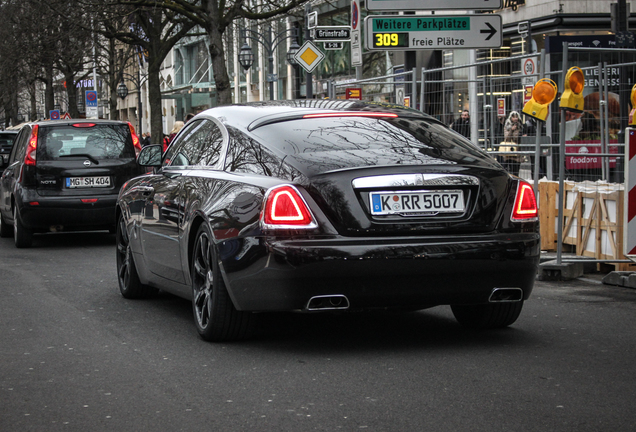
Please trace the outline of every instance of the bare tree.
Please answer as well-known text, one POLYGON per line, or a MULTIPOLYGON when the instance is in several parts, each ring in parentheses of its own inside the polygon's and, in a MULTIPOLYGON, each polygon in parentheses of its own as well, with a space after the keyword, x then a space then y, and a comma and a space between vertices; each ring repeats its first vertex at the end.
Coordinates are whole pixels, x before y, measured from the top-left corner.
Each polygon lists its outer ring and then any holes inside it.
MULTIPOLYGON (((161 64, 176 43, 189 33, 196 24, 173 11, 156 7, 155 2, 150 1, 147 5, 137 5, 123 4, 115 0, 98 1, 90 0, 87 4, 94 10, 100 10, 105 18, 101 21, 106 23, 111 19, 115 22, 124 22, 126 26, 104 25, 103 34, 107 37, 114 38, 128 45, 141 48, 147 54, 148 70, 148 92, 151 120, 151 136, 161 137, 163 132, 162 121, 160 76, 161 64), (125 17, 122 12, 126 12, 125 17)), ((122 67, 122 63, 115 61, 110 65, 122 67)))
POLYGON ((231 103, 231 86, 226 63, 226 55, 222 37, 224 33, 236 19, 243 18, 254 20, 264 20, 285 14, 303 4, 309 0, 268 0, 257 2, 242 0, 110 0, 118 3, 138 7, 158 8, 175 13, 187 18, 190 22, 201 27, 206 33, 209 39, 209 50, 214 77, 218 104, 223 105, 231 103))

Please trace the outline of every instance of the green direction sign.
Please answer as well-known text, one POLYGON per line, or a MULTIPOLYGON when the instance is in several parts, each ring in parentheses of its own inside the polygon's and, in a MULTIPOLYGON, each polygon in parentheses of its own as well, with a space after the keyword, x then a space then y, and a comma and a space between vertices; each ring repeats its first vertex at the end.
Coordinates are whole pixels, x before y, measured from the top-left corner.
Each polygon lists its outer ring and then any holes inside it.
POLYGON ((368 11, 396 11, 435 10, 452 9, 465 10, 470 10, 474 9, 481 10, 496 10, 502 8, 502 0, 366 0, 366 6, 368 11))
POLYGON ((365 37, 367 50, 389 50, 454 49, 499 48, 502 44, 502 21, 501 16, 492 14, 477 15, 461 16, 457 15, 445 16, 433 15, 414 17, 379 15, 369 16, 365 19, 365 37))

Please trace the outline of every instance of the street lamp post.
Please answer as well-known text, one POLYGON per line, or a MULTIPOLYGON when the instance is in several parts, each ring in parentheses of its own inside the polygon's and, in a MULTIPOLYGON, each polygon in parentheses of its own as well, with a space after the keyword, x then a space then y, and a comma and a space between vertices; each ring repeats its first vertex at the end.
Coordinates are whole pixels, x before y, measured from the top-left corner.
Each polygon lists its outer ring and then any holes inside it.
POLYGON ((240 28, 240 36, 244 43, 240 50, 238 58, 241 65, 247 71, 253 63, 254 57, 251 47, 247 43, 247 38, 261 44, 268 54, 268 75, 267 80, 269 83, 270 100, 274 100, 274 82, 278 78, 274 76, 273 67, 274 53, 279 44, 285 40, 291 38, 295 38, 286 56, 288 62, 293 65, 296 63, 294 57, 300 47, 296 41, 297 35, 297 28, 292 28, 283 30, 274 36, 271 27, 262 33, 255 30, 240 28))
POLYGON ((142 85, 146 82, 148 76, 141 76, 139 69, 136 76, 120 71, 120 83, 117 88, 117 95, 123 100, 129 95, 129 91, 124 81, 124 76, 133 83, 137 92, 138 104, 137 111, 138 109, 137 120, 138 118, 137 133, 140 138, 142 134, 142 110, 141 89, 142 85))

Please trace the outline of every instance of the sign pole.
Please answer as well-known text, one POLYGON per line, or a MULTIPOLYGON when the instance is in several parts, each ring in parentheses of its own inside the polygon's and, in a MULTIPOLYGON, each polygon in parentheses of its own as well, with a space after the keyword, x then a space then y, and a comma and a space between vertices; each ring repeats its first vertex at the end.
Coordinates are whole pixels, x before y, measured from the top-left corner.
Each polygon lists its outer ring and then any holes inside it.
MULTIPOLYGON (((313 99, 313 77, 311 72, 306 72, 306 99, 313 99)), ((309 14, 311 11, 311 7, 308 3, 305 7, 305 41, 311 41, 311 33, 309 27, 309 14)))

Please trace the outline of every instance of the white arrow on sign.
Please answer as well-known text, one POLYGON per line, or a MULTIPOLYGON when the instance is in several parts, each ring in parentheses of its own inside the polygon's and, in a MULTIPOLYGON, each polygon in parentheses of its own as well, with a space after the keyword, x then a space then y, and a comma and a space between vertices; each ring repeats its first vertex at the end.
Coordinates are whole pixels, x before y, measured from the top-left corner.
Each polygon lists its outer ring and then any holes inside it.
POLYGON ((499 48, 502 44, 502 16, 491 14, 462 16, 458 15, 445 16, 433 15, 414 17, 380 15, 368 16, 365 20, 365 37, 367 50, 405 50, 442 49, 448 50, 482 48, 499 48))
POLYGON ((367 0, 366 3, 367 10, 372 11, 395 11, 434 10, 444 9, 449 10, 455 9, 462 10, 469 10, 473 9, 482 10, 496 10, 502 8, 502 0, 367 0))

